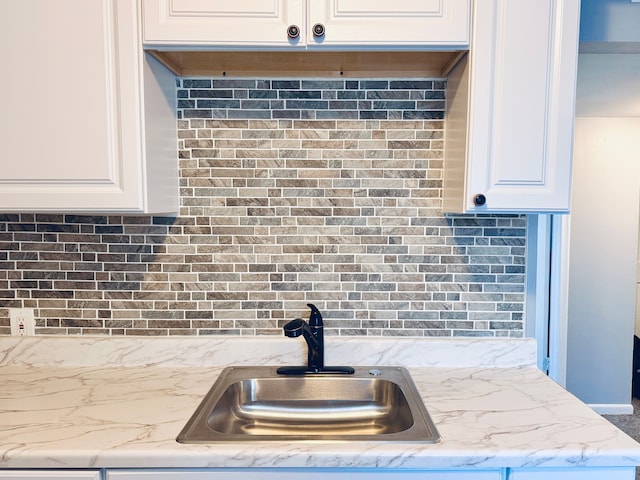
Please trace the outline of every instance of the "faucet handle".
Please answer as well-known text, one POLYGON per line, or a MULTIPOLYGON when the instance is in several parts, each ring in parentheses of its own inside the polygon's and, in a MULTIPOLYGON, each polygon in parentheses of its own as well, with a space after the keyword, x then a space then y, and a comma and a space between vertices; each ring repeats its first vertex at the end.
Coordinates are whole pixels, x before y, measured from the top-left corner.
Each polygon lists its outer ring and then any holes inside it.
POLYGON ((310 316, 309 319, 309 326, 316 327, 322 327, 323 323, 322 316, 319 310, 315 305, 311 304, 307 304, 307 305, 311 310, 310 316))

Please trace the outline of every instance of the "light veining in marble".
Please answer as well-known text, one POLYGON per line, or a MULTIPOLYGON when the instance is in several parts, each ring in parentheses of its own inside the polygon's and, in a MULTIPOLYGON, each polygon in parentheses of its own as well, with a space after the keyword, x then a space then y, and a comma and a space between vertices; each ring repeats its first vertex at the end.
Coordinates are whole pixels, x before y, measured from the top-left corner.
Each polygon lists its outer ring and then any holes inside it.
MULTIPOLYGON (((507 358, 490 345, 485 358, 493 359, 480 366, 416 365, 421 357, 398 356, 407 366, 443 439, 439 444, 339 442, 254 442, 249 449, 245 444, 182 445, 174 439, 224 366, 217 359, 225 351, 234 362, 242 356, 237 342, 217 344, 216 353, 203 357, 203 366, 195 363, 195 350, 188 353, 176 347, 182 343, 138 341, 105 348, 106 343, 81 339, 80 353, 67 352, 73 363, 91 363, 79 365, 65 364, 63 352, 48 364, 44 359, 54 348, 73 348, 62 341, 32 340, 1 342, 0 391, 0 468, 72 467, 272 467, 485 468, 510 467, 630 466, 640 464, 640 445, 620 431, 532 366, 514 354, 512 366, 497 364, 507 358), (91 352, 88 345, 103 345, 90 355, 104 354, 113 364, 97 365, 82 356, 91 352), (165 363, 145 364, 142 359, 161 354, 166 357, 165 363)), ((245 363, 302 360, 300 355, 255 352, 255 338, 243 347, 245 363)), ((377 360, 386 363, 394 359, 394 348, 403 351, 402 342, 389 341, 389 351, 378 351, 374 357, 363 355, 362 361, 377 360)), ((431 341, 416 342, 416 352, 422 352, 427 363, 429 352, 439 350, 431 341)), ((464 347, 460 346, 451 357, 464 358, 464 347)), ((344 344, 343 348, 355 357, 359 351, 344 344)), ((528 349, 527 342, 518 342, 519 348, 528 349)), ((287 349, 297 342, 286 340, 287 349)))
MULTIPOLYGON (((84 337, 0 337, 0 366, 14 364, 41 366, 87 367, 94 366, 213 366, 237 364, 254 365, 293 365, 306 363, 306 343, 301 339, 290 339, 283 337, 155 337, 151 338, 84 337)), ((336 364, 461 367, 520 367, 536 365, 536 345, 533 339, 479 339, 469 338, 451 339, 429 338, 327 337, 325 341, 325 364, 336 364)))

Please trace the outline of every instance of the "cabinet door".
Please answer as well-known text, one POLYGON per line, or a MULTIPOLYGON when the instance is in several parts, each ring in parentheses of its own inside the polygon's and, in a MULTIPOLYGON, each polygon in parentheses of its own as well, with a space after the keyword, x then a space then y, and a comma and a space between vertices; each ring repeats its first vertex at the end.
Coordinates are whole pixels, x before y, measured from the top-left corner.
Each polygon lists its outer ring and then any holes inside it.
POLYGON ((466 47, 469 43, 470 0, 340 0, 326 1, 310 0, 308 4, 309 46, 379 46, 392 47, 413 46, 466 47), (315 24, 324 25, 326 34, 314 37, 312 30, 315 24))
POLYGON ((309 469, 293 468, 272 468, 266 469, 251 468, 247 469, 213 469, 191 470, 170 469, 166 470, 119 470, 115 471, 107 470, 107 480, 298 480, 302 478, 309 480, 390 480, 394 479, 411 480, 499 480, 503 478, 500 470, 404 470, 398 469, 392 470, 378 469, 374 470, 366 469, 331 469, 313 468, 309 469))
POLYGON ((447 139, 445 166, 444 207, 446 211, 467 212, 567 212, 569 208, 579 16, 580 0, 487 0, 475 2, 470 53, 451 73, 448 84, 447 139), (476 198, 487 200, 475 202, 476 198))
POLYGON ((289 47, 293 45, 304 45, 304 24, 305 0, 249 0, 233 1, 187 0, 143 0, 143 40, 145 45, 196 46, 220 46, 228 48, 257 47, 289 47), (290 25, 297 25, 300 30, 300 38, 288 38, 287 30, 290 25))
POLYGON ((635 471, 635 467, 622 467, 618 468, 610 467, 595 467, 591 468, 548 468, 526 469, 510 469, 507 476, 507 480, 600 480, 604 479, 609 480, 633 480, 636 478, 635 471))
POLYGON ((212 2, 205 0, 143 0, 144 42, 146 46, 216 46, 220 48, 314 46, 381 46, 389 47, 410 45, 415 46, 444 46, 467 47, 469 40, 470 0, 397 0, 393 2, 386 0, 244 0, 240 2, 212 2), (300 27, 300 37, 292 39, 287 37, 287 29, 291 24, 300 27), (326 28, 326 35, 313 35, 312 29, 318 23, 326 28))
MULTIPOLYGON (((150 206, 146 182, 167 157, 155 158, 155 164, 149 168, 143 164, 145 152, 143 128, 142 94, 142 65, 137 22, 137 4, 129 0, 23 0, 4 3, 0 23, 0 44, 7 46, 3 50, 3 63, 8 68, 0 78, 0 103, 2 107, 0 190, 0 211, 17 211, 144 212, 150 206)), ((171 144, 175 177, 175 207, 170 210, 177 211, 177 164, 174 141, 165 133, 162 145, 171 144)), ((174 99, 162 99, 152 107, 158 109, 164 101, 167 118, 175 118, 174 99)), ((163 204, 158 210, 166 211, 163 204)))
POLYGON ((11 480, 100 480, 101 476, 100 471, 95 470, 91 471, 67 470, 0 470, 0 480, 4 479, 11 480))

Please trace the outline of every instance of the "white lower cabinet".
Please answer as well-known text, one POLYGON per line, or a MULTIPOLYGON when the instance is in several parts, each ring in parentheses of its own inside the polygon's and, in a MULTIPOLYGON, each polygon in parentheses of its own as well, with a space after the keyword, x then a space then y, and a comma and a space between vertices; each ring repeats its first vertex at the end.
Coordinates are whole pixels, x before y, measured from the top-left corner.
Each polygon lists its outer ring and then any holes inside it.
POLYGON ((15 480, 101 480, 101 470, 92 470, 88 471, 84 470, 0 470, 0 479, 15 480))
MULTIPOLYGON (((302 478, 306 480, 389 480, 393 479, 404 480, 603 480, 634 480, 636 467, 595 467, 593 468, 547 468, 468 470, 463 469, 447 470, 359 469, 338 468, 330 469, 317 468, 311 469, 285 468, 187 469, 107 469, 104 480, 298 480, 302 478)), ((102 480, 101 470, 0 470, 0 480, 102 480)))
POLYGON ((506 480, 634 480, 636 467, 595 467, 593 468, 542 468, 520 469, 509 469, 506 480))
MULTIPOLYGON (((388 480, 394 479, 403 480, 604 480, 635 480, 635 467, 595 467, 593 468, 547 468, 468 470, 463 469, 447 470, 359 469, 338 468, 330 469, 317 468, 311 469, 287 468, 288 469, 277 468, 198 469, 147 469, 107 470, 106 480, 298 480, 303 478, 307 480, 388 480)), ((33 477, 38 479, 47 477, 33 477)))
POLYGON ((281 468, 261 469, 244 469, 240 469, 166 470, 108 470, 106 480, 298 480, 302 479, 307 480, 388 480, 394 479, 411 480, 503 480, 501 470, 422 470, 350 469, 324 469, 320 468, 308 469, 281 468))

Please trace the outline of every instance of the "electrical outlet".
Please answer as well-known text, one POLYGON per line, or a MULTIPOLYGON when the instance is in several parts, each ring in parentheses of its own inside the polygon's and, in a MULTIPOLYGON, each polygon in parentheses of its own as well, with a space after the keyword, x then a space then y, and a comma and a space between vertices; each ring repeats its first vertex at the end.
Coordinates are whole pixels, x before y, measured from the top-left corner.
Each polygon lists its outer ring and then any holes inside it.
POLYGON ((16 336, 35 336, 35 327, 34 310, 26 308, 19 309, 15 308, 9 310, 11 330, 11 335, 16 336))

